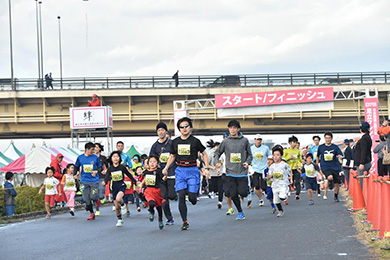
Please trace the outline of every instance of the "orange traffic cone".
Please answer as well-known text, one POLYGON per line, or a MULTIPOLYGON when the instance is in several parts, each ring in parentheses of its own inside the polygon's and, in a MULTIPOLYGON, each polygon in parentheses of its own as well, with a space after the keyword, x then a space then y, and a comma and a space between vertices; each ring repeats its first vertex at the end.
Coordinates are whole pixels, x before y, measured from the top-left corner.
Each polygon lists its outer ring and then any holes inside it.
POLYGON ((383 197, 382 194, 381 190, 381 186, 379 182, 379 181, 383 178, 378 176, 374 181, 375 196, 374 199, 375 201, 374 206, 373 223, 372 230, 379 230, 381 217, 381 208, 382 204, 381 201, 383 197))
POLYGON ((369 178, 368 179, 368 199, 366 207, 367 207, 367 221, 368 223, 372 223, 373 219, 373 213, 375 200, 374 199, 374 194, 375 196, 374 190, 374 186, 373 182, 374 178, 374 174, 370 174, 369 178))
POLYGON ((368 176, 367 171, 366 173, 365 171, 363 176, 366 178, 363 178, 363 194, 364 200, 367 204, 368 200, 368 179, 367 174, 368 176))
POLYGON ((352 181, 354 174, 353 175, 353 170, 350 170, 349 175, 349 188, 348 192, 349 190, 349 194, 352 198, 353 196, 353 184, 352 186, 353 180, 352 181))
POLYGON ((365 203, 361 188, 360 186, 359 179, 355 178, 353 178, 353 184, 352 184, 354 187, 353 202, 353 206, 352 211, 356 211, 361 210, 365 208, 365 203))
POLYGON ((381 215, 380 219, 381 219, 380 227, 379 238, 390 238, 390 183, 388 182, 382 182, 380 185, 382 186, 382 190, 383 194, 381 202, 382 206, 381 215))

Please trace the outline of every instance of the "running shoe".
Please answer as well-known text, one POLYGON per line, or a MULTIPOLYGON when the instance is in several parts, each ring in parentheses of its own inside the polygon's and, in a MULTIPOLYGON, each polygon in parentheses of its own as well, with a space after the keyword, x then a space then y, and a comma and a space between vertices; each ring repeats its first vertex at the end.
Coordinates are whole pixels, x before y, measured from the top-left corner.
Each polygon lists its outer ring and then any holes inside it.
POLYGON ((260 200, 259 205, 259 207, 264 206, 264 200, 260 200))
POLYGON ((279 211, 277 215, 277 217, 282 217, 284 215, 284 211, 279 211))
POLYGON ((173 219, 169 221, 167 221, 165 225, 172 226, 170 225, 174 225, 174 219, 173 219))
POLYGON ((137 207, 137 211, 140 212, 141 211, 141 207, 137 207))
POLYGON ((245 214, 243 212, 239 212, 236 218, 236 220, 245 220, 245 214))
POLYGON ((215 199, 216 196, 214 192, 211 194, 211 199, 215 199))
POLYGON ((300 196, 298 195, 296 195, 295 199, 298 200, 300 199, 300 196))
POLYGON ((276 212, 276 208, 272 208, 271 214, 275 214, 276 212))
POLYGON ((51 214, 47 214, 46 217, 46 219, 50 219, 51 218, 51 214))
POLYGON ((161 231, 164 227, 164 225, 162 221, 159 221, 159 228, 161 231))
POLYGON ((327 200, 327 196, 324 195, 323 198, 325 200, 327 200))
POLYGON ((101 200, 101 204, 104 204, 106 199, 105 198, 101 200))
POLYGON ((122 206, 121 207, 121 214, 124 215, 126 214, 127 210, 125 205, 124 205, 122 206))
POLYGON ((217 205, 217 208, 220 209, 222 208, 222 203, 220 201, 217 205))
POLYGON ((112 209, 112 211, 115 211, 115 206, 113 206, 112 209))
POLYGON ((150 212, 148 219, 149 217, 149 221, 152 222, 154 221, 154 214, 151 214, 150 212))
POLYGON ((312 200, 310 200, 309 203, 309 205, 314 205, 314 201, 312 200))
POLYGON ((71 215, 72 216, 76 215, 75 214, 73 210, 70 210, 69 212, 71 215))
POLYGON ((334 201, 336 202, 340 202, 339 198, 337 197, 339 196, 334 196, 334 201))
POLYGON ((226 213, 226 215, 234 215, 234 209, 233 208, 229 208, 229 209, 226 213))
POLYGON ((317 197, 321 197, 321 196, 320 192, 317 196, 317 197))
POLYGON ((247 208, 251 208, 252 202, 251 200, 248 200, 247 204, 247 208))
POLYGON ((121 227, 123 225, 123 221, 118 219, 116 226, 117 227, 121 227))
POLYGON ((101 206, 101 202, 100 199, 98 199, 95 204, 96 204, 97 207, 100 207, 101 206))
POLYGON ((288 201, 286 199, 284 202, 285 205, 289 205, 288 201))
POLYGON ((95 213, 95 216, 100 216, 100 211, 98 209, 95 213))
POLYGON ((188 221, 184 221, 186 222, 183 222, 183 224, 181 228, 181 230, 185 230, 189 229, 189 225, 188 221))
POLYGON ((92 214, 86 219, 89 220, 95 220, 95 214, 94 213, 90 213, 92 214))
POLYGON ((127 217, 130 217, 131 213, 130 212, 125 212, 127 213, 123 216, 127 217))

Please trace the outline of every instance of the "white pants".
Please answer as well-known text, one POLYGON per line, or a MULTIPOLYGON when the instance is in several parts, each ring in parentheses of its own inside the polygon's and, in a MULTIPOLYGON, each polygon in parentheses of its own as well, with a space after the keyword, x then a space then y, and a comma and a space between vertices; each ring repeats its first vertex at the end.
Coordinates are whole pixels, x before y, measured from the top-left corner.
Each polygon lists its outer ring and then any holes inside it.
POLYGON ((287 197, 288 190, 288 186, 279 186, 275 187, 272 187, 273 195, 273 201, 276 205, 277 204, 281 203, 281 199, 285 200, 287 197))

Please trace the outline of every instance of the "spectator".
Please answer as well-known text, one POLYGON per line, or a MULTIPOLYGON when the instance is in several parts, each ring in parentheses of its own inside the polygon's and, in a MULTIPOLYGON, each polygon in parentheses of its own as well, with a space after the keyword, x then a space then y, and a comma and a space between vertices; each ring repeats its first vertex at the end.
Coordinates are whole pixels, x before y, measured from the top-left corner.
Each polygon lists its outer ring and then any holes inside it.
POLYGON ((17 196, 17 192, 15 191, 14 186, 12 183, 13 177, 13 173, 11 172, 7 172, 5 176, 6 182, 5 180, 4 187, 4 201, 6 213, 6 216, 11 216, 15 214, 15 197, 17 196))
POLYGON ((53 88, 52 82, 53 80, 51 71, 50 73, 45 75, 46 87, 46 89, 49 89, 50 86, 52 90, 53 88))
POLYGON ((389 165, 383 165, 384 149, 387 149, 386 145, 387 143, 385 137, 381 136, 380 137, 380 141, 382 141, 378 144, 376 146, 373 151, 373 152, 378 154, 378 163, 377 161, 378 167, 378 175, 381 176, 389 175, 389 165))
POLYGON ((97 95, 95 94, 92 95, 92 100, 88 100, 88 107, 95 107, 100 106, 100 101, 97 95))
POLYGON ((172 76, 172 79, 176 80, 175 81, 175 87, 178 87, 179 83, 179 74, 178 76, 179 70, 175 71, 177 72, 172 76))
POLYGON ((388 126, 388 120, 384 120, 382 124, 378 129, 377 133, 381 136, 383 136, 387 138, 390 132, 390 126, 388 126))
MULTIPOLYGON (((371 138, 369 134, 370 127, 369 123, 365 122, 362 122, 360 128, 360 132, 362 133, 362 137, 360 139, 356 144, 356 146, 354 152, 354 163, 357 168, 358 175, 361 176, 365 173, 363 172, 369 172, 371 165, 372 158, 371 153, 372 142, 371 138)), ((363 179, 359 179, 360 184, 363 191, 363 179)))
POLYGON ((61 205, 63 208, 65 205, 65 200, 66 202, 64 190, 64 185, 61 184, 62 178, 62 174, 61 163, 64 158, 64 157, 60 152, 52 162, 51 160, 50 167, 54 167, 54 173, 53 177, 57 179, 59 183, 57 186, 57 192, 55 195, 55 201, 58 202, 62 202, 61 205))
POLYGON ((343 165, 342 163, 344 175, 345 176, 348 187, 349 189, 349 185, 350 167, 351 161, 353 157, 353 153, 351 148, 349 144, 350 144, 350 140, 349 139, 345 139, 344 142, 344 148, 345 146, 344 152, 343 165))

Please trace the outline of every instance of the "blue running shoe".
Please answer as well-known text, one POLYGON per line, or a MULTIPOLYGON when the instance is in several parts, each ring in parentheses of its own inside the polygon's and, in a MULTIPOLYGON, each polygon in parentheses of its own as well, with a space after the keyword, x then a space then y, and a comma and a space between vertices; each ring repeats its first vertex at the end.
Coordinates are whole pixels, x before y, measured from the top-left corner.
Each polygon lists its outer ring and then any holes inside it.
POLYGON ((245 216, 243 212, 239 212, 236 218, 236 220, 244 220, 245 218, 245 216))
POLYGON ((174 219, 171 220, 166 222, 167 223, 165 224, 169 226, 174 225, 174 219))
POLYGON ((154 221, 154 214, 151 214, 150 212, 149 217, 149 221, 152 222, 154 221))
POLYGON ((159 228, 161 231, 164 227, 164 225, 162 221, 159 221, 159 228))

